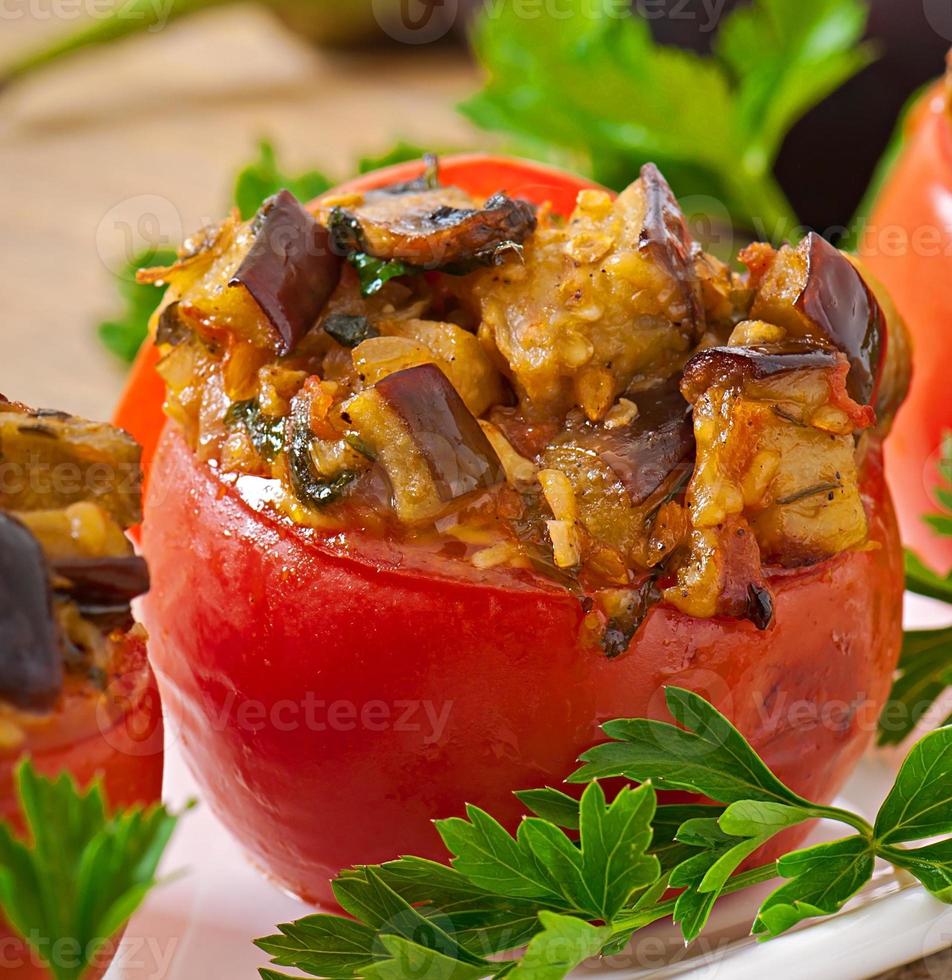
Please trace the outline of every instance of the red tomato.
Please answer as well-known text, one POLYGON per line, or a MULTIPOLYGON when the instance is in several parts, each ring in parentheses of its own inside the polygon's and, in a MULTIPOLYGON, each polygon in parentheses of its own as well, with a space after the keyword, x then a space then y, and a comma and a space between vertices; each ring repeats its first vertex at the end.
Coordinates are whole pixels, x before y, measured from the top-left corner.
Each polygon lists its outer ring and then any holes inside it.
MULTIPOLYGON (((108 805, 116 808, 157 803, 161 797, 163 766, 163 729, 161 708, 155 681, 148 663, 144 641, 131 637, 127 643, 121 670, 104 698, 91 695, 87 688, 67 692, 55 714, 37 721, 27 737, 26 744, 0 755, 0 817, 22 831, 23 823, 14 787, 14 770, 25 754, 30 756, 37 770, 50 777, 69 771, 81 786, 87 786, 97 775, 102 778, 108 805)), ((19 937, 11 933, 0 918, 0 972, 13 980, 49 980, 51 975, 19 937)), ((116 939, 101 950, 88 976, 92 980, 103 975, 116 950, 116 939)))
MULTIPOLYGON (((423 550, 351 534, 345 540, 302 529, 254 508, 193 455, 171 425, 158 446, 147 497, 142 539, 154 582, 143 606, 164 703, 211 806, 263 871, 307 900, 332 902, 329 880, 341 867, 409 854, 446 858, 431 820, 462 813, 466 801, 483 806, 513 827, 522 812, 512 790, 562 782, 582 750, 600 740, 599 723, 618 716, 666 717, 662 689, 674 683, 702 691, 733 719, 781 777, 812 800, 830 800, 864 751, 889 688, 900 642, 902 571, 897 530, 876 446, 868 459, 863 483, 874 547, 770 579, 777 599, 775 624, 764 634, 745 621, 692 619, 669 607, 656 607, 625 656, 609 661, 583 637, 580 603, 560 588, 528 572, 504 568, 480 571, 423 550)), ((443 179, 484 194, 502 187, 567 212, 585 181, 518 161, 467 157, 443 162, 443 179)), ((409 164, 360 179, 346 187, 368 187, 416 175, 421 165, 409 164)))
POLYGON ((887 475, 896 503, 904 542, 942 574, 952 569, 952 538, 938 535, 922 519, 939 508, 934 494, 940 479, 938 467, 943 434, 952 430, 952 400, 948 393, 948 363, 952 353, 952 295, 948 286, 952 271, 952 132, 944 87, 939 87, 915 110, 906 134, 906 145, 879 198, 860 249, 865 265, 887 288, 908 326, 913 346, 913 375, 910 393, 891 434, 886 452, 887 475))

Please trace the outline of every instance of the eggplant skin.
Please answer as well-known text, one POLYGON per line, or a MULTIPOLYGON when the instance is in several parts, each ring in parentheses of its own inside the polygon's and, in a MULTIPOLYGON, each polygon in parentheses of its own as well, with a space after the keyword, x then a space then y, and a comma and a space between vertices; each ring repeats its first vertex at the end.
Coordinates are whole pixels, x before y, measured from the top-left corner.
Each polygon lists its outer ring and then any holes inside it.
POLYGON ((694 438, 690 407, 675 383, 638 394, 638 416, 625 427, 612 429, 586 424, 577 434, 573 433, 564 441, 587 453, 594 453, 610 467, 627 491, 633 505, 641 505, 661 488, 675 470, 684 469, 694 460, 694 438))
POLYGON ((504 482, 505 474, 501 463, 483 431, 443 372, 435 364, 423 364, 385 376, 374 387, 385 403, 401 420, 427 464, 440 499, 447 502, 478 489, 486 489, 504 482))
POLYGON ((62 645, 59 630, 54 617, 50 574, 46 558, 37 540, 26 527, 10 515, 0 512, 0 698, 23 710, 38 711, 50 709, 59 698, 63 686, 62 645))
POLYGON ((148 567, 144 559, 135 555, 82 558, 52 559, 51 566, 56 580, 56 590, 67 595, 80 606, 115 606, 129 603, 133 599, 147 592, 150 586, 148 567))
POLYGON ((702 350, 691 357, 685 366, 681 386, 684 397, 692 404, 706 391, 712 387, 736 387, 749 380, 760 380, 781 374, 804 370, 832 370, 842 363, 842 354, 832 350, 813 349, 798 345, 766 346, 755 347, 713 347, 702 350))
POLYGON ((870 403, 879 378, 886 331, 885 316, 877 300, 859 272, 843 254, 814 231, 807 236, 804 247, 808 257, 807 278, 796 306, 807 318, 818 325, 835 345, 847 355, 851 365, 848 386, 851 395, 861 404, 870 403))
POLYGON ((315 324, 341 277, 342 259, 332 248, 330 234, 298 201, 290 191, 282 190, 265 202, 254 221, 255 237, 254 243, 229 282, 229 286, 245 288, 279 335, 279 354, 289 354, 315 324))
POLYGON ((705 317, 698 278, 694 266, 695 260, 700 253, 700 248, 692 239, 679 204, 667 181, 652 162, 641 167, 640 176, 645 197, 645 214, 639 240, 639 248, 650 253, 656 262, 668 273, 680 292, 690 320, 698 337, 704 330, 705 317))
POLYGON ((491 261, 500 249, 521 245, 537 226, 535 210, 529 203, 498 193, 489 198, 482 207, 476 207, 468 196, 450 186, 405 193, 377 192, 368 194, 362 204, 351 209, 333 208, 328 219, 336 251, 343 253, 364 253, 383 260, 396 260, 424 269, 465 267, 469 264, 491 261))

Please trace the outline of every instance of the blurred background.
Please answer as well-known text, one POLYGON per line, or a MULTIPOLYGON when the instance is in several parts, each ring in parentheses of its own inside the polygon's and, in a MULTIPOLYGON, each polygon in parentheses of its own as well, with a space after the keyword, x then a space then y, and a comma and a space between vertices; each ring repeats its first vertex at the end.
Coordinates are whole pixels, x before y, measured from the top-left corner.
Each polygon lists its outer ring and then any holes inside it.
MULTIPOLYGON (((638 162, 638 152, 623 157, 610 178, 599 173, 598 162, 547 132, 520 134, 483 106, 479 128, 456 107, 478 91, 493 66, 472 56, 468 40, 480 0, 276 0, 267 4, 198 0, 0 0, 0 307, 3 311, 0 390, 9 396, 100 417, 108 415, 122 382, 125 318, 156 298, 136 296, 128 285, 127 262, 143 249, 174 247, 190 232, 222 215, 232 203, 235 175, 259 156, 258 140, 269 139, 278 160, 258 164, 295 174, 317 168, 334 180, 353 174, 361 158, 399 156, 421 147, 443 150, 499 147, 568 162, 615 182, 638 162), (112 351, 97 336, 97 323, 118 320, 104 335, 112 351), (116 291, 126 275, 126 297, 116 291)), ((941 74, 952 28, 950 4, 928 0, 877 0, 867 5, 857 32, 874 41, 846 74, 853 74, 829 99, 807 112, 785 136, 774 169, 779 184, 802 223, 823 228, 849 224, 909 94, 941 74)), ((725 0, 638 0, 633 7, 658 41, 708 54, 719 23, 738 3, 725 0)), ((562 0, 522 0, 542 6, 537 37, 545 44, 543 19, 558 20, 562 0)), ((859 0, 830 1, 832 31, 859 0)), ((822 0, 774 0, 794 11, 823 6, 822 0)), ((517 66, 524 49, 498 55, 517 66)), ((518 78, 509 93, 519 100, 518 78)))

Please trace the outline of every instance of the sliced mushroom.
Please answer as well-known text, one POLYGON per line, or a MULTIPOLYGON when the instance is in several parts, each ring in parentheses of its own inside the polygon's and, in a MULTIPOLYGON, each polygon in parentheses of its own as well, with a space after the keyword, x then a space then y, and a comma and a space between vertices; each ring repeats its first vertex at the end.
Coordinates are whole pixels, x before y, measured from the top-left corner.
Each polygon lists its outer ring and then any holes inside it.
POLYGON ((89 422, 60 412, 31 410, 15 403, 0 404, 0 469, 4 473, 0 485, 0 508, 20 511, 49 510, 86 500, 96 503, 110 514, 124 528, 141 521, 141 448, 128 434, 107 424, 89 422))
POLYGON ((499 193, 491 196, 481 208, 463 191, 451 186, 398 193, 388 190, 369 192, 360 204, 351 208, 336 207, 331 210, 328 221, 335 246, 340 253, 365 253, 379 259, 394 260, 429 269, 490 260, 502 249, 521 244, 536 227, 535 211, 531 205, 499 193))
POLYGON ((704 331, 704 309, 701 298, 699 278, 695 270, 695 263, 701 250, 690 234, 679 204, 668 183, 655 165, 649 162, 642 167, 640 175, 645 201, 644 217, 639 239, 639 248, 651 255, 652 259, 666 271, 680 293, 688 320, 692 321, 697 335, 704 331))
POLYGON ((879 379, 886 338, 885 318, 881 307, 859 272, 846 256, 819 235, 811 231, 796 249, 786 246, 780 250, 761 284, 753 303, 750 316, 785 327, 791 337, 826 342, 846 354, 850 362, 848 389, 855 400, 864 405, 870 403, 879 379))
POLYGON ((24 710, 43 710, 51 708, 59 697, 63 682, 62 648, 59 631, 54 617, 49 568, 41 547, 30 531, 10 515, 0 513, 0 698, 24 710))
POLYGON ((375 385, 354 397, 347 405, 347 415, 356 429, 360 442, 367 447, 386 472, 391 484, 395 509, 402 520, 411 522, 432 519, 444 509, 446 504, 476 490, 489 488, 505 481, 504 469, 482 429, 446 376, 434 364, 422 364, 385 376, 375 385))
POLYGON ((304 336, 314 325, 340 279, 342 260, 333 250, 329 233, 286 189, 266 201, 254 222, 255 241, 228 284, 246 289, 280 336, 280 353, 286 354, 293 350, 304 336))

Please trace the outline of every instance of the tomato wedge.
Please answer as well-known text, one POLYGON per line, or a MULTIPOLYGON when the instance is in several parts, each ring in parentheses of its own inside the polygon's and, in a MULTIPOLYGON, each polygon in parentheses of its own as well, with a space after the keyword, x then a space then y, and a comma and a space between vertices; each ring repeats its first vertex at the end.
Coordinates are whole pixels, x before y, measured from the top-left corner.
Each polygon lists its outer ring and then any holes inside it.
MULTIPOLYGON (((901 549, 876 443, 868 452, 861 484, 872 545, 809 567, 776 572, 768 583, 776 598, 775 623, 764 633, 748 622, 724 618, 697 620, 664 605, 655 607, 625 655, 610 661, 584 635, 582 607, 568 592, 531 572, 502 567, 480 570, 420 548, 349 533, 337 536, 298 527, 251 503, 194 456, 173 426, 158 435, 158 414, 143 409, 154 396, 145 353, 118 420, 144 441, 158 442, 148 490, 142 540, 154 583, 142 606, 167 715, 213 809, 263 871, 308 901, 333 902, 328 880, 345 865, 383 861, 401 853, 446 858, 431 819, 459 814, 469 801, 515 826, 522 812, 512 790, 562 782, 580 752, 600 739, 599 723, 616 716, 666 717, 662 690, 671 683, 699 690, 729 715, 782 778, 811 799, 831 800, 870 741, 899 652, 902 586, 901 549)), ((568 213, 586 181, 532 163, 479 156, 443 160, 442 177, 478 195, 504 189, 568 213)), ((422 166, 415 162, 363 177, 344 188, 367 188, 417 176, 422 166)))

